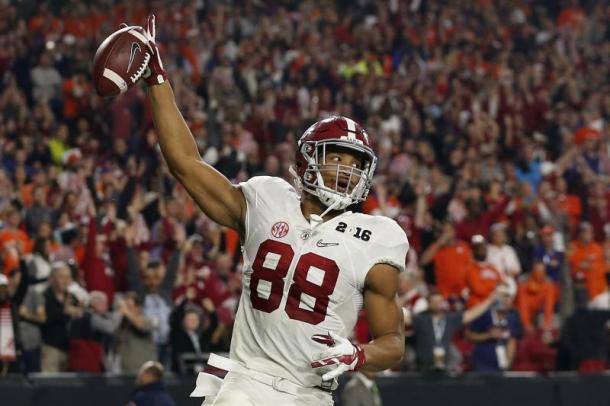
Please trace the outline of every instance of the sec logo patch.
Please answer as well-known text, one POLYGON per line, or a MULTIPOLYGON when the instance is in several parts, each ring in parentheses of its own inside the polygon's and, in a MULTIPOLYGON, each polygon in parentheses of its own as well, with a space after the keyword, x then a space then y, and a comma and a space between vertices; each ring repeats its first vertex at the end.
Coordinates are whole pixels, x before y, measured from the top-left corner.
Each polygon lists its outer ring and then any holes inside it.
POLYGON ((275 238, 281 238, 287 235, 287 234, 289 230, 289 226, 286 222, 282 221, 278 222, 277 222, 272 226, 271 233, 275 238))

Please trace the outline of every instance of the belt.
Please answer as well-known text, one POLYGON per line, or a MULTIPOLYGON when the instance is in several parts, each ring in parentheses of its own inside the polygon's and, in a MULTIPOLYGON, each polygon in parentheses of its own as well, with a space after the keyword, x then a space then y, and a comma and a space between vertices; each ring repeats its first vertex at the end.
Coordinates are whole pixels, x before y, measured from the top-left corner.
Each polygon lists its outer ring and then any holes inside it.
POLYGON ((299 386, 283 378, 251 370, 233 360, 211 353, 208 361, 208 365, 231 372, 240 373, 246 375, 259 382, 270 386, 279 391, 288 393, 296 396, 302 392, 302 387, 299 386))
MULTIPOLYGON (((234 372, 249 376, 251 378, 259 382, 272 387, 276 390, 297 396, 312 393, 307 389, 311 389, 296 384, 284 378, 271 375, 249 369, 235 361, 212 353, 208 360, 208 365, 220 369, 231 372, 234 372)), ((314 388, 327 392, 331 392, 333 388, 332 387, 328 388, 318 386, 314 388)))

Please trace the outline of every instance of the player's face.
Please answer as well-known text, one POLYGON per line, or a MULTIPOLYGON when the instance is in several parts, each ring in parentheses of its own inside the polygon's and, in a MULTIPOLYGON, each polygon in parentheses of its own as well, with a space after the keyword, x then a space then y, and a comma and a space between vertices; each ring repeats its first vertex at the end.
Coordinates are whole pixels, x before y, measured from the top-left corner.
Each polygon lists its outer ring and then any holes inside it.
POLYGON ((329 148, 326 152, 325 158, 321 167, 321 173, 325 185, 342 193, 347 191, 351 192, 360 179, 359 172, 353 173, 351 167, 362 171, 364 164, 364 160, 356 153, 343 149, 337 149, 329 148))

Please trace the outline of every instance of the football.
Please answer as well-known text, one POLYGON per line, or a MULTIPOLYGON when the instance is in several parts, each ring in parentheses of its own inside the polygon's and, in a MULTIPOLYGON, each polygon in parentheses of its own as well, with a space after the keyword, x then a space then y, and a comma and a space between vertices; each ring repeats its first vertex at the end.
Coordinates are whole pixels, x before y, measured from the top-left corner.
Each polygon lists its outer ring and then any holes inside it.
POLYGON ((98 48, 94 58, 93 67, 93 76, 96 92, 102 96, 112 96, 123 93, 136 84, 146 69, 150 58, 145 31, 141 26, 128 26, 118 30, 105 39, 98 48))

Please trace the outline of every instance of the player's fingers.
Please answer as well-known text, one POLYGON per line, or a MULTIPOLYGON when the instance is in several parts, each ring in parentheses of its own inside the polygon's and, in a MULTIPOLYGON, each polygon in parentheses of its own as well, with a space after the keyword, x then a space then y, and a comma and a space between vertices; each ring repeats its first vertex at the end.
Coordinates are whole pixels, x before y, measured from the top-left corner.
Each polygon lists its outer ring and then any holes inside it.
POLYGON ((341 374, 336 374, 336 371, 338 370, 333 370, 333 371, 326 373, 322 376, 322 381, 329 381, 341 374))
POLYGON ((315 369, 335 364, 334 362, 330 361, 329 360, 327 364, 327 361, 323 360, 319 360, 315 361, 310 362, 310 366, 314 369, 315 369))
POLYGON ((336 368, 324 374, 323 373, 322 380, 324 381, 328 381, 332 380, 336 378, 345 372, 347 369, 345 365, 341 365, 336 368))
POLYGON ((149 41, 154 41, 154 38, 152 34, 152 16, 154 15, 150 15, 147 17, 146 26, 146 34, 149 41))
POLYGON ((311 364, 312 368, 317 368, 332 365, 338 364, 340 362, 339 361, 336 356, 328 356, 312 361, 311 364))
POLYGON ((345 338, 333 332, 329 332, 328 335, 332 338, 335 343, 339 343, 346 340, 345 338))
POLYGON ((322 362, 318 361, 312 361, 310 364, 311 368, 315 368, 314 369, 323 367, 325 365, 322 362))
POLYGON ((151 33, 153 41, 155 40, 156 36, 156 18, 154 14, 153 13, 150 17, 151 25, 151 33))
POLYGON ((330 346, 334 345, 334 341, 327 333, 326 335, 320 334, 316 334, 311 337, 311 339, 319 343, 324 344, 330 346))
POLYGON ((320 352, 318 357, 314 358, 314 360, 321 360, 335 358, 339 355, 334 347, 330 347, 320 352))

